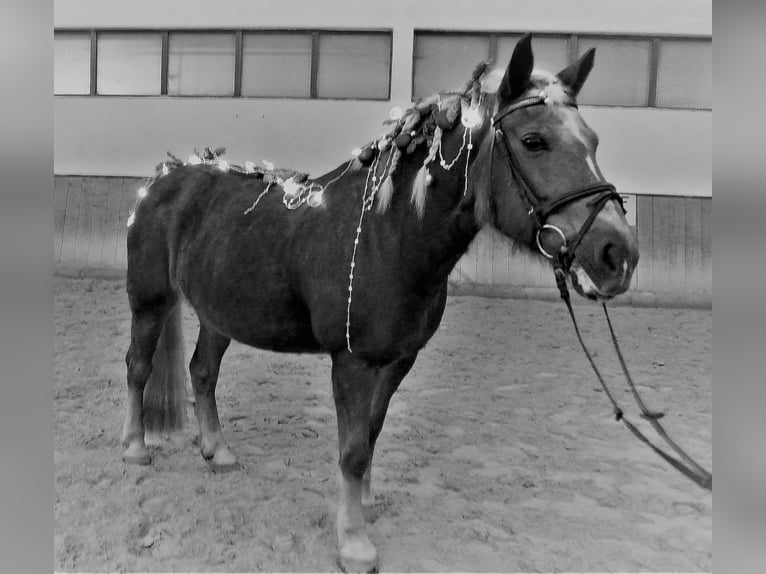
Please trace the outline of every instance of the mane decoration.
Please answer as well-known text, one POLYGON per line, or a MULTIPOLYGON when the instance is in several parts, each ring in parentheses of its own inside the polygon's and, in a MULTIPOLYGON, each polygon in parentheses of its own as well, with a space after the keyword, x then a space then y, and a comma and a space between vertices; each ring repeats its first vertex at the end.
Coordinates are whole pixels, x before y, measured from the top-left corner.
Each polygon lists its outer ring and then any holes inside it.
POLYGON ((471 131, 482 120, 478 108, 482 100, 481 79, 487 70, 490 62, 484 60, 476 66, 469 81, 459 91, 439 93, 418 102, 404 112, 398 106, 392 109, 385 124, 394 124, 394 128, 379 138, 352 152, 352 160, 344 172, 351 167, 357 170, 368 167, 362 199, 362 205, 355 236, 350 263, 345 331, 347 350, 352 353, 350 330, 353 287, 356 258, 365 214, 370 211, 377 200, 377 209, 379 213, 385 212, 391 203, 394 191, 393 176, 403 155, 412 153, 423 143, 427 144, 428 152, 422 168, 417 173, 412 188, 412 201, 419 216, 424 215, 427 186, 434 180, 428 172, 428 165, 439 156, 441 167, 449 171, 462 155, 463 150, 467 149, 464 196, 468 189, 468 169, 470 154, 472 148, 471 131), (464 127, 463 143, 456 156, 449 162, 442 156, 441 141, 443 132, 456 128, 459 113, 464 127), (389 152, 383 162, 382 178, 377 174, 381 156, 385 151, 389 152))
POLYGON ((393 178, 403 154, 411 154, 423 144, 427 146, 428 152, 422 168, 414 180, 411 199, 417 213, 420 217, 424 213, 427 188, 433 179, 428 170, 429 164, 439 157, 440 165, 448 171, 455 164, 465 148, 470 153, 473 146, 470 140, 471 130, 482 122, 478 109, 483 97, 481 82, 490 65, 490 61, 481 61, 474 69, 470 79, 459 90, 441 92, 419 101, 404 112, 398 107, 393 108, 384 124, 394 126, 388 132, 352 152, 355 171, 365 167, 372 169, 375 163, 375 173, 373 177, 373 194, 377 199, 377 209, 379 213, 385 212, 390 205, 394 191, 393 178), (457 156, 448 161, 441 155, 441 138, 443 133, 457 128, 459 117, 464 129, 464 141, 457 156), (376 159, 385 151, 389 151, 382 174, 378 175, 376 159))
POLYGON ((136 202, 127 219, 128 228, 135 222, 135 212, 140 201, 147 196, 151 187, 157 179, 167 175, 179 167, 201 165, 214 166, 224 172, 233 172, 246 177, 267 182, 267 187, 244 213, 245 215, 254 209, 262 197, 268 193, 274 183, 283 188, 283 202, 286 208, 294 210, 304 203, 311 207, 318 207, 322 201, 322 195, 327 186, 338 178, 323 186, 309 181, 307 173, 289 169, 277 168, 269 161, 263 160, 264 167, 262 168, 251 161, 246 161, 244 166, 230 163, 221 157, 226 151, 224 147, 215 148, 205 147, 201 153, 195 148, 187 160, 183 161, 169 151, 166 152, 170 159, 155 165, 155 176, 148 178, 138 190, 136 202))

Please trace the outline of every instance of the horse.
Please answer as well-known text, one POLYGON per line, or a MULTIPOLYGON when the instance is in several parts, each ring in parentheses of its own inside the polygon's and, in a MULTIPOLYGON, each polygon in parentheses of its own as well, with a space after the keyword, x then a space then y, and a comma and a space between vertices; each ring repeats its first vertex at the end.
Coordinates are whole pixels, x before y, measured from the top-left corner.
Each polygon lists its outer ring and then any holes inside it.
POLYGON ((225 169, 224 162, 189 161, 156 178, 137 203, 128 233, 127 294, 132 315, 130 344, 126 355, 128 398, 122 440, 125 463, 151 464, 144 433, 177 428, 184 411, 184 365, 181 329, 181 301, 186 300, 199 317, 199 336, 189 365, 201 454, 215 470, 238 467, 221 431, 215 394, 221 360, 231 340, 277 352, 330 354, 333 397, 337 413, 339 466, 342 479, 337 517, 338 562, 343 570, 374 571, 378 565, 377 551, 368 536, 362 510, 371 500, 371 462, 392 396, 439 325, 447 302, 448 275, 484 225, 491 225, 527 251, 545 260, 585 298, 605 301, 627 290, 638 259, 638 246, 613 185, 606 181, 596 161, 597 136, 579 114, 575 99, 593 66, 594 49, 557 74, 534 70, 530 34, 519 40, 496 91, 482 89, 488 65, 479 65, 463 89, 437 94, 391 116, 392 132, 369 143, 350 160, 317 179, 283 178, 251 168, 240 173, 225 169))

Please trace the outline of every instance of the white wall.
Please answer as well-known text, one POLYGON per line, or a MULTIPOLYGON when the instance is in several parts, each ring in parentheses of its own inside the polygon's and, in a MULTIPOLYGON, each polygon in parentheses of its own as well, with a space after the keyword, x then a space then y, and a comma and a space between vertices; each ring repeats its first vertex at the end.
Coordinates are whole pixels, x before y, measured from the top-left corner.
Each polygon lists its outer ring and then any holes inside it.
POLYGON ((59 27, 141 27, 148 28, 187 27, 294 27, 299 28, 382 27, 396 28, 419 27, 445 29, 570 31, 575 32, 602 32, 617 31, 625 33, 712 35, 712 0, 389 0, 216 0, 108 0, 54 0, 54 26, 59 27))
MULTIPOLYGON (((344 162, 351 149, 375 137, 384 129, 381 123, 393 105, 408 106, 411 96, 413 29, 478 30, 712 35, 711 0, 532 0, 415 1, 397 0, 275 0, 264 2, 249 0, 204 1, 196 0, 54 0, 54 24, 56 28, 286 28, 372 28, 393 30, 391 102, 308 100, 272 100, 217 98, 54 97, 54 171, 58 174, 107 175, 151 175, 156 164, 164 159, 166 149, 184 158, 195 148, 225 146, 229 161, 269 159, 277 164, 318 175, 344 162)), ((582 114, 601 137, 600 164, 606 175, 622 192, 681 195, 711 195, 712 112, 583 107, 582 114)))

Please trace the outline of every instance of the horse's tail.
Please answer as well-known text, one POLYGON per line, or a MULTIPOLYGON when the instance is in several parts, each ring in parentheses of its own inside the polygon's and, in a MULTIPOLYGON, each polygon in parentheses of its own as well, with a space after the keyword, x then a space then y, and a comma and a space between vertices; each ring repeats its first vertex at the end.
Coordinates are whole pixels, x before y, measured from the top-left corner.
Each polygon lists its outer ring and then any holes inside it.
POLYGON ((186 395, 184 345, 182 329, 182 304, 180 296, 167 315, 152 359, 152 370, 145 387, 143 403, 143 420, 146 433, 165 434, 183 429, 186 418, 186 395))

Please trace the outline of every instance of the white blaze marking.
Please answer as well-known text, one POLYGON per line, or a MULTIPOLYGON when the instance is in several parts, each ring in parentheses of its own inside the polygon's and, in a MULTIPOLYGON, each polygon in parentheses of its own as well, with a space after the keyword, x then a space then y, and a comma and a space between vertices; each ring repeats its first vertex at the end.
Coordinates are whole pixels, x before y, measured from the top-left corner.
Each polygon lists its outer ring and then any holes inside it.
MULTIPOLYGON (((597 181, 601 181, 602 177, 597 167, 594 154, 592 152, 585 134, 584 128, 582 123, 577 121, 577 112, 569 109, 565 109, 561 108, 558 113, 563 123, 564 134, 573 140, 578 141, 584 145, 586 151, 585 158, 585 162, 597 181)), ((609 201, 599 213, 597 219, 619 229, 624 225, 622 221, 621 214, 613 201, 609 201)))
POLYGON ((578 283, 582 289, 584 294, 588 295, 595 294, 599 294, 598 289, 585 270, 581 267, 577 267, 574 271, 578 281, 578 283))
POLYGON ((597 218, 607 222, 621 230, 623 225, 621 219, 618 209, 614 201, 609 201, 600 212, 597 218))
POLYGON ((559 115, 562 120, 565 133, 573 139, 582 143, 586 150, 586 154, 585 158, 587 166, 597 179, 601 179, 596 167, 595 160, 591 152, 589 142, 584 133, 582 124, 576 120, 576 112, 568 109, 560 109, 559 115))
POLYGON ((586 157, 586 162, 591 171, 594 175, 595 177, 599 178, 598 172, 596 168, 594 159, 592 155, 588 151, 588 155, 586 157))

